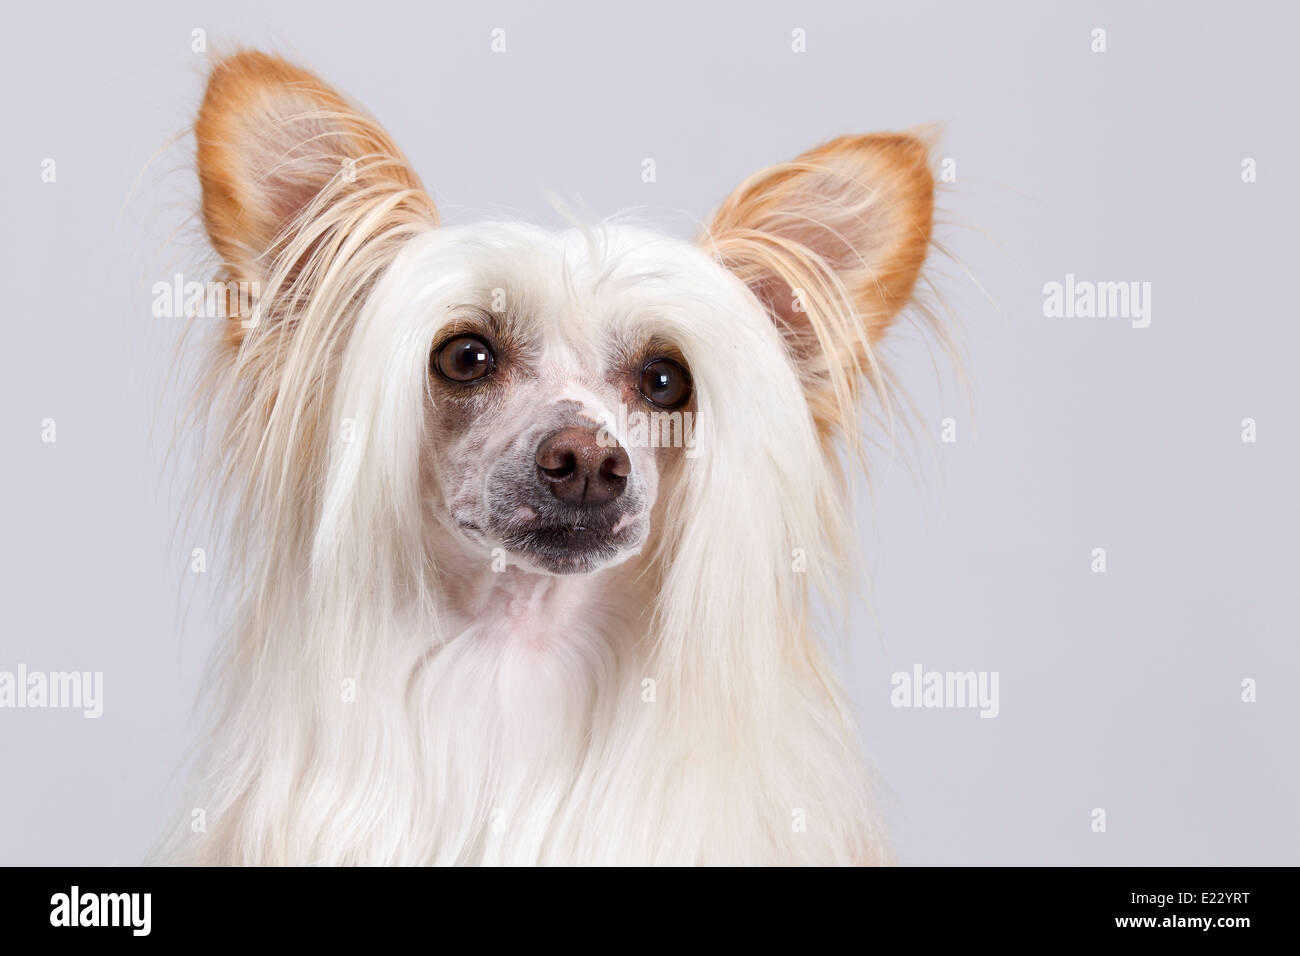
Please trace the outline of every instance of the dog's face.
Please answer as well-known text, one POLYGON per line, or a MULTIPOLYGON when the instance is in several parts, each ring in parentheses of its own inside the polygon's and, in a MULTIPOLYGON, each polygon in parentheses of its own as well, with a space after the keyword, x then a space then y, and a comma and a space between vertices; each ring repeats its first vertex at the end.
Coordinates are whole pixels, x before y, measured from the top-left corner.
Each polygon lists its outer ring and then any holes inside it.
POLYGON ((872 346, 909 297, 929 245, 933 184, 924 143, 904 134, 845 137, 754 175, 735 190, 693 244, 620 225, 552 233, 521 225, 439 228, 434 204, 385 131, 310 74, 262 54, 239 54, 216 66, 196 127, 205 225, 228 278, 260 287, 254 322, 232 323, 224 346, 232 376, 244 379, 239 424, 263 433, 232 437, 258 487, 281 489, 295 480, 302 499, 321 502, 307 523, 320 526, 360 495, 369 503, 350 525, 373 524, 385 496, 392 502, 393 540, 417 511, 424 550, 453 549, 549 575, 593 573, 646 550, 679 510, 706 516, 723 500, 696 493, 704 481, 754 489, 752 474, 767 468, 792 477, 830 456, 836 431, 850 424, 861 377, 879 383, 872 346), (364 422, 362 441, 332 445, 341 422, 364 422))
POLYGON ((658 484, 658 467, 651 449, 629 447, 617 437, 618 409, 649 404, 659 394, 678 408, 690 402, 689 374, 676 359, 636 344, 532 341, 508 330, 512 320, 473 311, 432 349, 430 380, 436 397, 429 407, 428 474, 436 481, 438 517, 472 542, 491 548, 501 547, 525 567, 560 574, 591 571, 636 552, 645 543, 658 484))
POLYGON ((578 231, 557 235, 503 225, 446 230, 418 245, 400 266, 438 279, 439 293, 423 307, 447 319, 434 329, 429 354, 422 466, 426 505, 443 528, 490 555, 494 550, 525 569, 554 574, 588 573, 619 562, 641 551, 651 533, 653 510, 662 488, 672 483, 686 456, 695 454, 698 409, 692 372, 674 325, 683 313, 682 290, 717 284, 715 300, 739 299, 726 273, 688 244, 630 229, 607 229, 596 239, 578 231))

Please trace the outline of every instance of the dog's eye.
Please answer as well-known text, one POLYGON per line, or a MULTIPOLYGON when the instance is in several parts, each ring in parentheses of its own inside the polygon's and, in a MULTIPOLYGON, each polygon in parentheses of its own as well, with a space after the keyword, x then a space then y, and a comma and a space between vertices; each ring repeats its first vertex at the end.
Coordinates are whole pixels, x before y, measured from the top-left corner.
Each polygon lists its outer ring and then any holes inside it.
POLYGON ((642 370, 638 388, 642 396, 654 405, 669 409, 681 407, 690 399, 692 388, 689 374, 681 364, 669 358, 657 358, 646 364, 642 370))
POLYGON ((495 360, 491 350, 478 336, 460 335, 447 340, 434 353, 432 363, 435 370, 447 380, 458 383, 469 383, 485 378, 495 370, 495 360))

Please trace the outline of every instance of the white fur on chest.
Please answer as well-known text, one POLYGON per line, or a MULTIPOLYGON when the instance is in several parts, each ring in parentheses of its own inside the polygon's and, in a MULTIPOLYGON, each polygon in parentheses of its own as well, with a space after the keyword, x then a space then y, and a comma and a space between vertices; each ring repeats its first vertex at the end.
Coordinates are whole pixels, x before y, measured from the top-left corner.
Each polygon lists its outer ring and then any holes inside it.
POLYGON ((224 768, 221 780, 236 781, 242 789, 211 794, 206 802, 216 825, 183 856, 196 861, 373 865, 776 862, 856 862, 884 858, 868 803, 855 740, 815 705, 822 688, 789 685, 763 703, 763 721, 736 712, 751 702, 703 692, 656 658, 652 639, 589 597, 548 588, 492 594, 472 624, 446 619, 458 632, 444 641, 394 621, 356 671, 356 698, 342 701, 331 691, 310 711, 301 690, 272 679, 245 689, 240 717, 222 729, 238 762, 224 768))
POLYGON ((432 794, 428 863, 538 863, 554 852, 563 816, 583 812, 574 805, 601 758, 599 752, 610 716, 627 704, 622 661, 612 639, 599 631, 570 583, 549 577, 491 588, 479 619, 421 662, 411 680, 407 709, 425 778, 418 783, 432 794))

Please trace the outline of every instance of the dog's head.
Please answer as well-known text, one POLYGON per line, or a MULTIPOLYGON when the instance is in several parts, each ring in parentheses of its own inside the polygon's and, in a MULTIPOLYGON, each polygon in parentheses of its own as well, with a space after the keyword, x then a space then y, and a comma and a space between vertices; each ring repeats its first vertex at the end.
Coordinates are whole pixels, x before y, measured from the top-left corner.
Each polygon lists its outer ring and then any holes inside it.
POLYGON ((438 549, 549 574, 591 573, 639 553, 689 514, 742 523, 759 474, 781 495, 800 495, 799 478, 825 466, 835 432, 849 425, 861 379, 876 380, 872 346, 909 298, 929 245, 933 187, 925 143, 906 133, 843 137, 748 178, 725 200, 704 234, 691 243, 617 224, 552 233, 511 223, 444 228, 418 178, 383 129, 316 78, 273 57, 249 53, 224 59, 214 69, 196 127, 205 226, 228 279, 254 289, 254 308, 230 320, 221 369, 237 407, 224 450, 247 499, 260 497, 266 533, 306 539, 315 552, 367 535, 425 554, 438 549), (705 482, 742 500, 703 493, 705 482), (286 497, 303 509, 288 515, 286 497))

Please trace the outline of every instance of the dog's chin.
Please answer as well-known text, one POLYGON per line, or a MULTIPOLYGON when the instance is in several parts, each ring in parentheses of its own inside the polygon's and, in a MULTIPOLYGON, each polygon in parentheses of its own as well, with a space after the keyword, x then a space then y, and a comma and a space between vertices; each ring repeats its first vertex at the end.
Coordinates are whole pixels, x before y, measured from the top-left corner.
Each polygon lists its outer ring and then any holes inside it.
POLYGON ((570 525, 558 525, 530 527, 525 530, 513 529, 503 536, 503 545, 514 560, 525 569, 552 575, 572 575, 591 574, 621 562, 636 552, 644 538, 642 520, 635 520, 616 530, 570 525))

